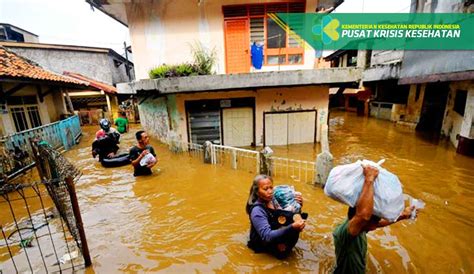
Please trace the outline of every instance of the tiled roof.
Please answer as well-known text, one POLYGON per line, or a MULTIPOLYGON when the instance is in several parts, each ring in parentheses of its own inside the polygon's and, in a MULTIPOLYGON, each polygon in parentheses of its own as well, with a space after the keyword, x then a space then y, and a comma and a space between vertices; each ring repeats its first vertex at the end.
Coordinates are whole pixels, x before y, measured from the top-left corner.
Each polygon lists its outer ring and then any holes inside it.
POLYGON ((48 81, 62 83, 79 85, 83 86, 87 86, 90 84, 86 81, 82 81, 69 77, 58 74, 44 69, 37 64, 8 50, 3 47, 0 47, 0 77, 37 80, 48 81))
POLYGON ((82 75, 78 73, 68 72, 66 70, 63 74, 68 76, 79 80, 88 82, 90 86, 94 87, 107 93, 113 94, 117 93, 117 91, 115 87, 101 82, 95 80, 82 75))

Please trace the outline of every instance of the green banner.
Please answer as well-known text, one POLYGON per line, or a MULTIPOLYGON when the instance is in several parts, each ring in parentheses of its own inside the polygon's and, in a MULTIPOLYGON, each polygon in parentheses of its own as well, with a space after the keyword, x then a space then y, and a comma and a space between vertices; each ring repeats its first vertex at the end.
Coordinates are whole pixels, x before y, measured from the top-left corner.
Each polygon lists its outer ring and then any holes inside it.
POLYGON ((316 50, 361 49, 385 50, 389 49, 404 50, 474 50, 474 14, 454 13, 387 13, 383 14, 377 13, 354 14, 344 13, 318 14, 302 13, 278 13, 268 15, 283 28, 289 27, 290 37, 301 43, 306 42, 316 50))

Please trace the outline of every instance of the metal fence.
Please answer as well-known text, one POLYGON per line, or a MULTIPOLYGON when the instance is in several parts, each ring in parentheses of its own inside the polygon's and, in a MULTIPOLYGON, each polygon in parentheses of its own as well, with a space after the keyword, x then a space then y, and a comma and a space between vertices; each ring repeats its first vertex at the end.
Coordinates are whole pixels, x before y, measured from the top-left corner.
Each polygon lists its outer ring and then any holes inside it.
POLYGON ((314 182, 316 170, 316 163, 314 162, 272 156, 268 158, 262 157, 261 152, 252 150, 213 144, 209 142, 207 145, 203 145, 178 141, 169 142, 171 151, 182 154, 187 153, 192 156, 201 159, 203 162, 233 169, 247 171, 256 174, 263 173, 262 168, 262 161, 265 161, 268 168, 266 169, 268 174, 276 178, 290 179, 294 181, 309 182, 314 182))
POLYGON ((78 139, 82 133, 78 116, 73 116, 64 120, 20 132, 2 137, 0 141, 0 174, 3 175, 0 182, 13 178, 23 171, 31 168, 35 165, 32 155, 32 149, 29 143, 31 139, 40 140, 56 149, 63 150, 68 150, 77 143, 78 139))
POLYGON ((178 154, 188 154, 193 157, 201 159, 205 158, 204 157, 204 150, 203 145, 192 143, 177 141, 173 141, 170 145, 170 150, 178 154))
POLYGON ((304 182, 313 182, 315 177, 316 169, 316 164, 315 162, 284 158, 272 156, 270 157, 271 165, 271 175, 274 177, 292 179, 293 181, 304 182))
POLYGON ((36 181, 19 184, 4 184, 0 189, 0 215, 2 219, 0 241, 0 261, 3 261, 1 267, 6 273, 15 272, 29 272, 36 273, 61 272, 67 270, 75 271, 79 268, 90 265, 91 263, 74 185, 75 181, 81 173, 58 152, 48 145, 37 145, 32 145, 33 152, 37 166, 41 181, 36 181))
POLYGON ((2 219, 0 241, 0 250, 4 258, 0 268, 6 273, 23 273, 27 272, 34 273, 62 272, 68 269, 75 270, 84 265, 83 259, 79 256, 80 250, 60 214, 51 206, 52 202, 48 193, 47 188, 53 187, 62 192, 64 187, 59 181, 43 181, 12 185, 7 184, 0 188, 0 206, 2 219))
POLYGON ((238 170, 242 170, 252 172, 259 173, 260 165, 260 157, 258 151, 249 150, 227 146, 217 145, 211 144, 211 163, 215 165, 219 165, 238 170))

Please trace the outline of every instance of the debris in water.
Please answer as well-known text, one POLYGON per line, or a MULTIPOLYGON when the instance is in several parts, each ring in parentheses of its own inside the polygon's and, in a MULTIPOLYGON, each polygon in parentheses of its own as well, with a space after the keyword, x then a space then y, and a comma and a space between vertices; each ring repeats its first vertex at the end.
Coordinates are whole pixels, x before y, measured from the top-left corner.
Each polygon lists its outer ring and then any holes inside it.
POLYGON ((78 257, 78 251, 76 251, 78 250, 74 251, 70 253, 68 253, 62 256, 59 261, 60 261, 61 264, 64 264, 78 257))

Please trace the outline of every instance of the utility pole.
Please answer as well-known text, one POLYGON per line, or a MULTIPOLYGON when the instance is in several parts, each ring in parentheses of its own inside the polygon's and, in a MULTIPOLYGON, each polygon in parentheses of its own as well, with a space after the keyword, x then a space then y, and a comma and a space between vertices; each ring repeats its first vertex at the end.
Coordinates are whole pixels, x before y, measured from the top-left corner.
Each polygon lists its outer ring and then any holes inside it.
POLYGON ((132 80, 131 78, 129 65, 128 62, 129 64, 128 56, 128 52, 126 43, 124 40, 124 47, 126 63, 125 64, 126 73, 128 77, 129 82, 130 81, 132 80))

